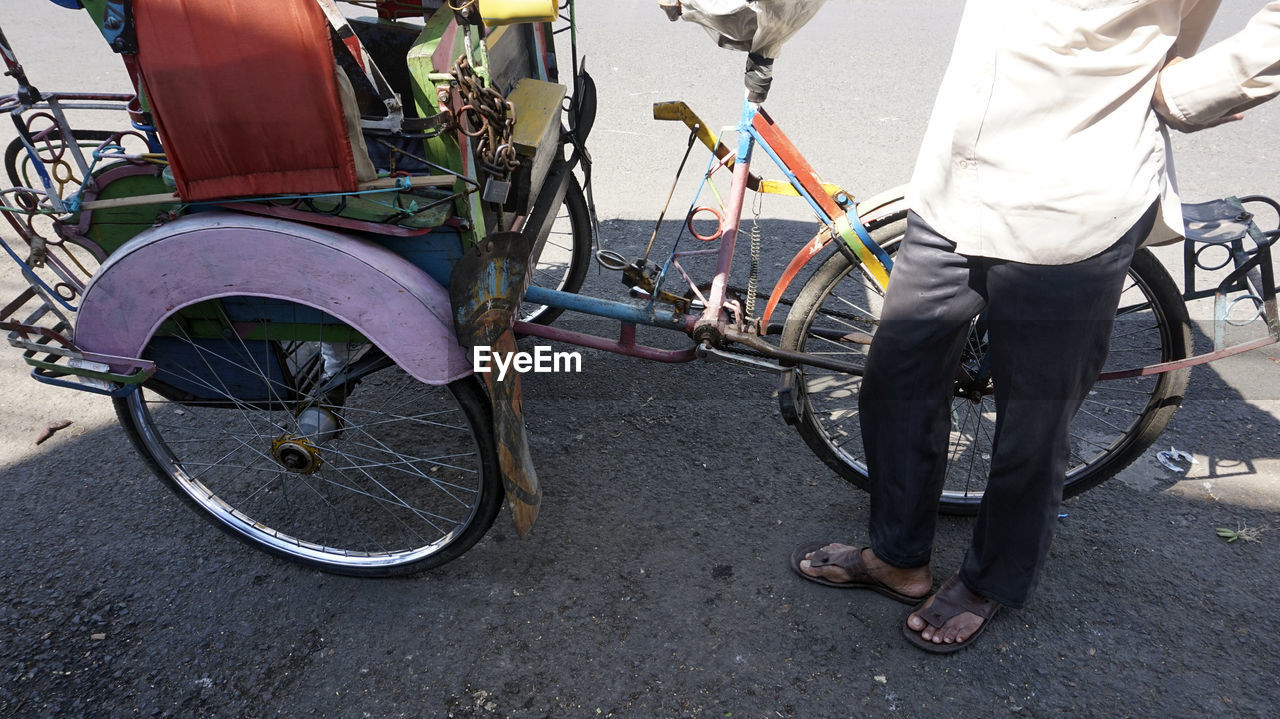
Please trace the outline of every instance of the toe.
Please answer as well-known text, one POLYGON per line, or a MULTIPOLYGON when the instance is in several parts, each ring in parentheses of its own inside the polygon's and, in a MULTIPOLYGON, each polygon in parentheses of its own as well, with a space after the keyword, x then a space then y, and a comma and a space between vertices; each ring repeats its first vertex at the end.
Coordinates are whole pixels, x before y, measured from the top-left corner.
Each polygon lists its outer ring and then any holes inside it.
POLYGON ((907 626, 913 631, 923 633, 928 626, 927 623, 918 615, 912 612, 907 619, 907 626))
POLYGON ((933 603, 933 599, 931 596, 919 609, 910 613, 907 618, 907 626, 913 631, 920 633, 924 639, 930 640, 935 632, 933 628, 920 616, 918 612, 928 609, 933 603))
MULTIPOLYGON (((848 572, 839 565, 822 560, 816 567, 813 562, 814 556, 819 552, 809 552, 798 564, 801 572, 808 576, 833 582, 838 584, 848 582, 851 578, 848 572)), ((844 546, 837 544, 832 544, 822 549, 827 551, 844 546)))
POLYGON ((813 566, 809 556, 799 562, 800 571, 808 576, 835 582, 839 582, 847 579, 847 575, 837 567, 830 565, 821 565, 817 567, 813 566))

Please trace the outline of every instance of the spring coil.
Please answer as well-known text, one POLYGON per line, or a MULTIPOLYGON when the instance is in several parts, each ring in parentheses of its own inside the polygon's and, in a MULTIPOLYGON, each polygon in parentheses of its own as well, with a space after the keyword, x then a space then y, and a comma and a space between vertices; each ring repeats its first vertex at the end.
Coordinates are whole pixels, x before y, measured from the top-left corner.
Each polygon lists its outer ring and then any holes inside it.
POLYGON ((747 282, 745 305, 745 314, 748 320, 755 318, 754 311, 758 281, 758 275, 760 264, 761 230, 758 223, 754 219, 750 232, 750 271, 747 282))

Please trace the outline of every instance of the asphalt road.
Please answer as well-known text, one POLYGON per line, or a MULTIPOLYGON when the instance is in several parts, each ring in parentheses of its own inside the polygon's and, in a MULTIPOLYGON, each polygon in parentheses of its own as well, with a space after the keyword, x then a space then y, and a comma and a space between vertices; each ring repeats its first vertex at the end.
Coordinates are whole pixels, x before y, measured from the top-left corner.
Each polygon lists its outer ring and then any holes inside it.
MULTIPOLYGON (((1273 599, 1280 565, 1280 354, 1265 350, 1196 370, 1186 402, 1161 440, 1198 458, 1187 476, 1164 469, 1150 452, 1119 478, 1068 503, 1038 595, 1028 608, 1002 614, 976 647, 949 659, 925 656, 902 641, 903 607, 878 597, 817 587, 793 577, 785 562, 793 545, 813 537, 863 541, 868 499, 816 461, 777 413, 772 377, 715 365, 662 366, 588 352, 581 375, 530 375, 525 382, 529 430, 546 494, 540 522, 529 539, 517 541, 505 512, 483 542, 459 560, 418 578, 372 581, 327 576, 262 555, 209 528, 147 473, 103 400, 29 381, 14 350, 0 370, 0 716, 454 716, 589 717, 1274 716, 1280 663, 1273 646, 1280 624, 1273 599), (1257 541, 1225 543, 1218 527, 1262 529, 1257 541), (45 424, 66 418, 75 423, 38 447, 33 442, 45 424)), ((906 0, 833 0, 779 58, 769 108, 824 176, 863 196, 906 180, 958 18, 958 5, 906 0)), ((669 23, 649 0, 581 3, 579 42, 600 88, 600 115, 592 140, 596 196, 607 245, 631 255, 646 242, 683 149, 684 131, 648 118, 655 100, 685 99, 714 124, 732 124, 741 101, 741 55, 716 49, 697 27, 669 23)), ((125 76, 82 15, 37 2, 0 7, 0 22, 36 84, 45 89, 125 89, 125 76)), ((1175 138, 1186 198, 1280 192, 1280 104, 1211 133, 1175 138)), ((812 231, 803 209, 782 201, 761 208, 767 236, 766 279, 812 231)), ((956 566, 971 525, 967 519, 943 518, 935 564, 940 575, 956 566)), ((1211 40, 1242 24, 1258 1, 1226 0, 1211 40)), ((614 277, 592 273, 591 291, 620 292, 614 277)), ((15 272, 0 272, 5 299, 17 291, 15 272)))

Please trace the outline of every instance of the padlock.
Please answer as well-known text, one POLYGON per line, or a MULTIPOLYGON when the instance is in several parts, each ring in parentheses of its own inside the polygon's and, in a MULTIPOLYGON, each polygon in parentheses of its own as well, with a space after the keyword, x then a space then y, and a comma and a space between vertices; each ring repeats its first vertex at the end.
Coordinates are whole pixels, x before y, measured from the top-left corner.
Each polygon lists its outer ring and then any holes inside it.
POLYGON ((493 178, 489 178, 486 183, 482 196, 483 201, 501 204, 505 203, 511 188, 511 182, 508 180, 500 180, 493 178))

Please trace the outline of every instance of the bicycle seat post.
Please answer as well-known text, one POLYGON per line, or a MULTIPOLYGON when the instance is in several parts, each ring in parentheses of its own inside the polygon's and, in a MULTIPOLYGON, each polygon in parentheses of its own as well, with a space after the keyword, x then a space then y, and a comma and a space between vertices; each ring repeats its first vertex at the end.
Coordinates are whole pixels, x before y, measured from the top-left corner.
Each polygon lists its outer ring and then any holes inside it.
POLYGON ((749 102, 760 104, 764 102, 767 97, 771 84, 774 59, 753 52, 748 54, 744 78, 748 93, 747 98, 749 102))

